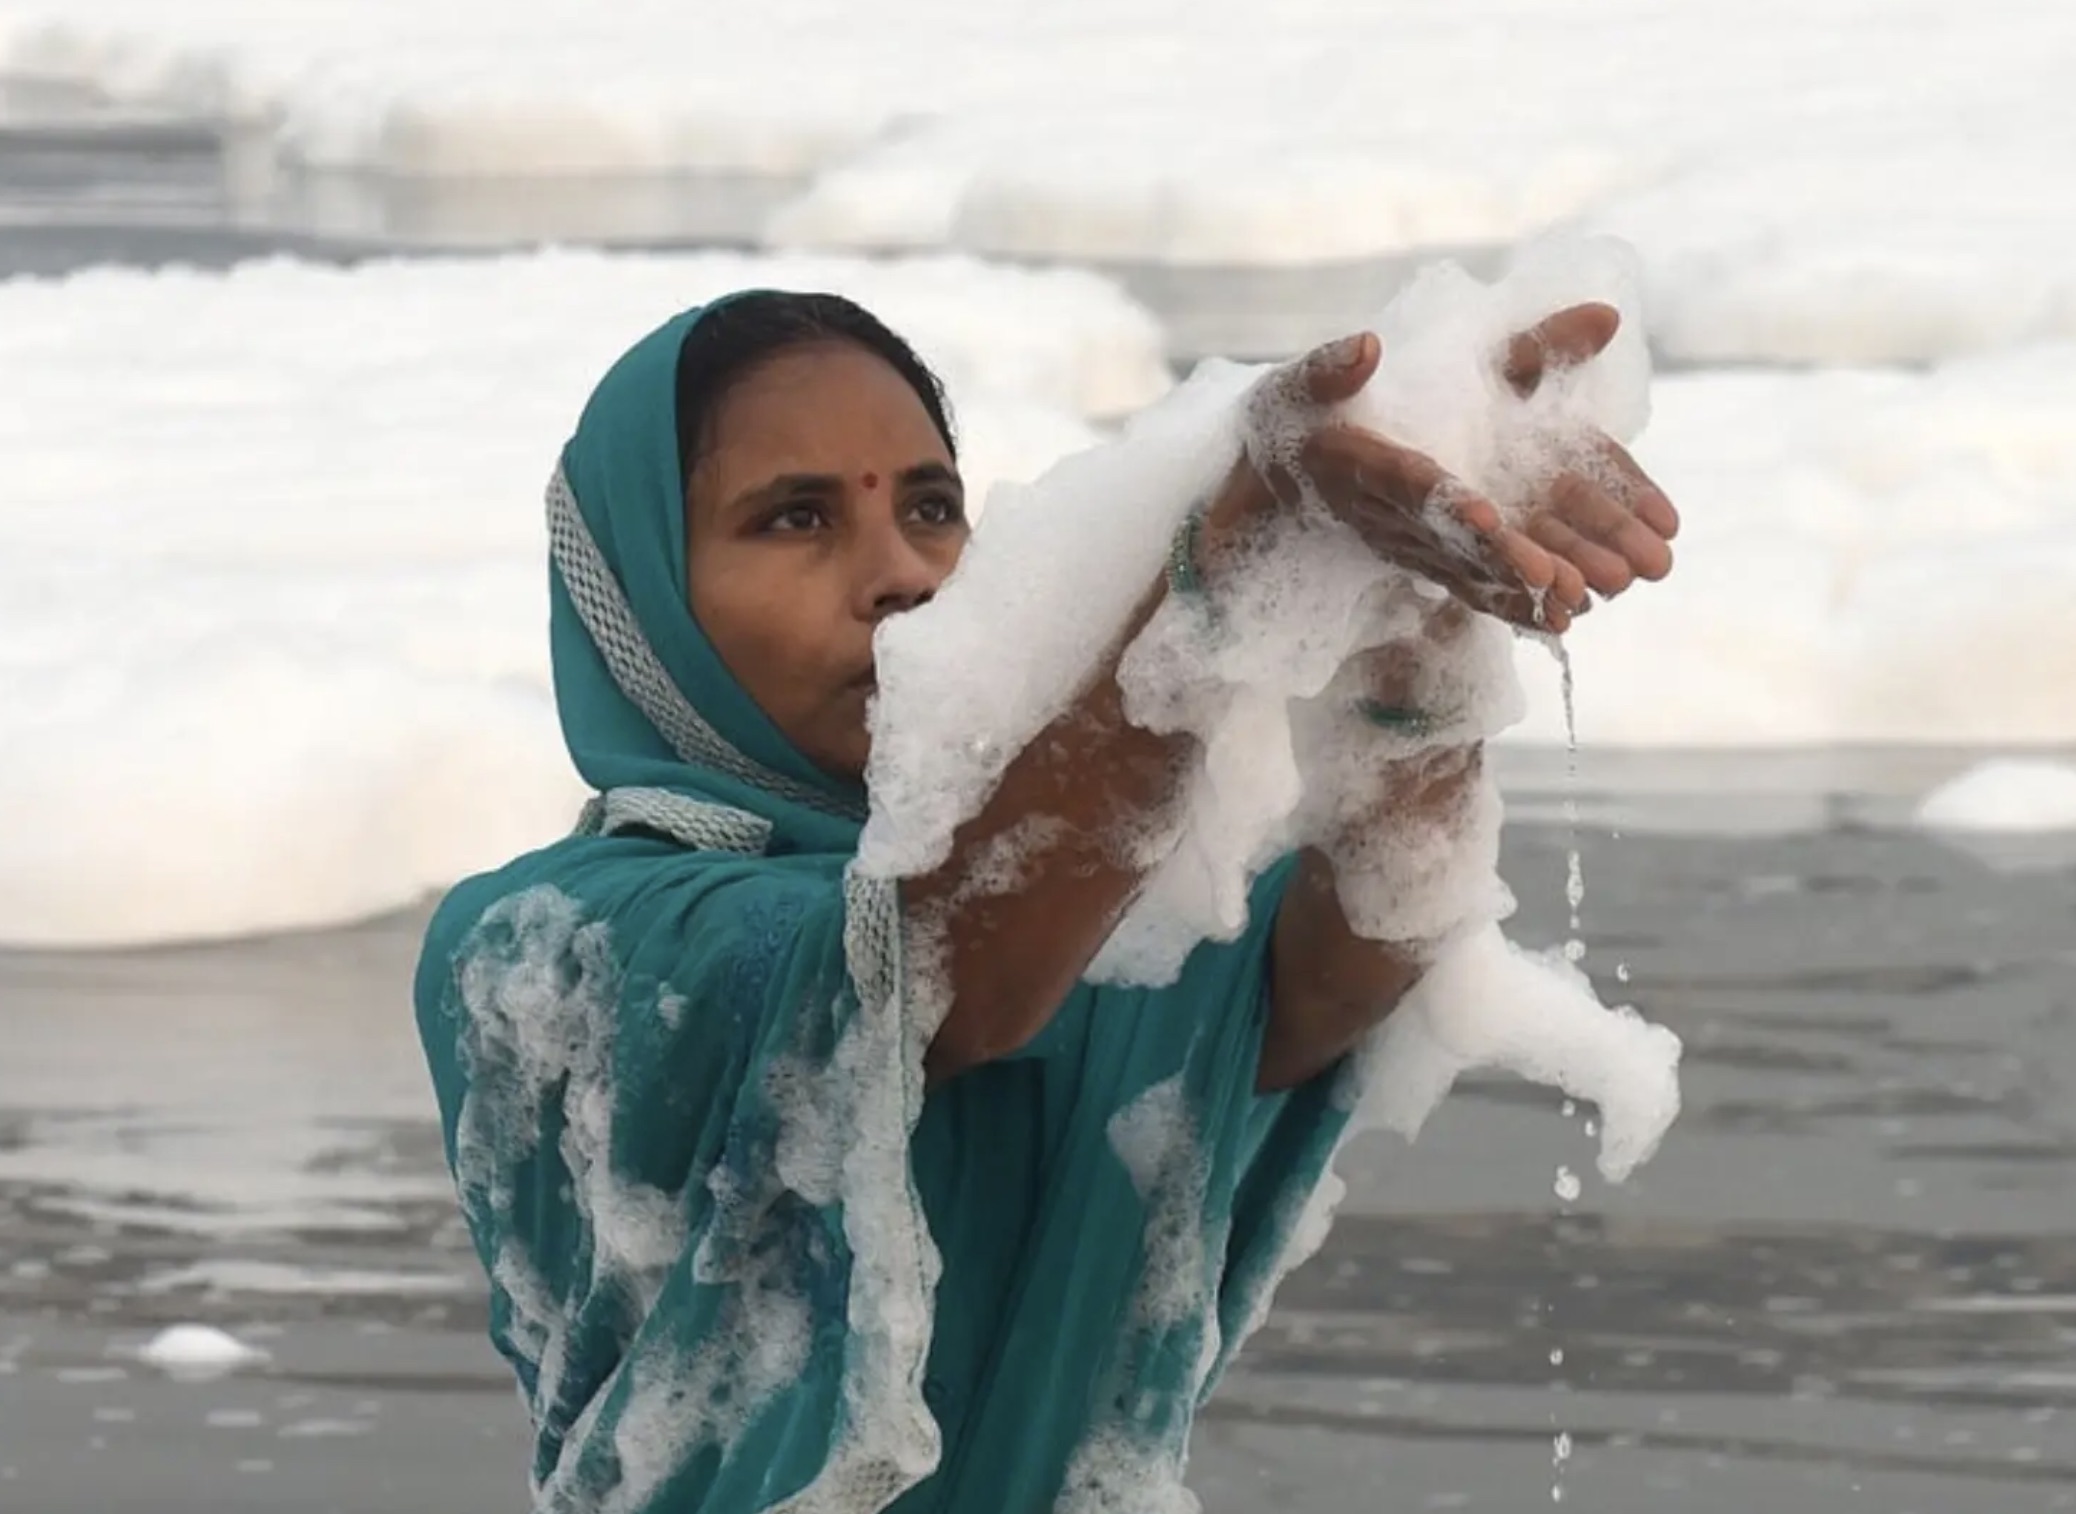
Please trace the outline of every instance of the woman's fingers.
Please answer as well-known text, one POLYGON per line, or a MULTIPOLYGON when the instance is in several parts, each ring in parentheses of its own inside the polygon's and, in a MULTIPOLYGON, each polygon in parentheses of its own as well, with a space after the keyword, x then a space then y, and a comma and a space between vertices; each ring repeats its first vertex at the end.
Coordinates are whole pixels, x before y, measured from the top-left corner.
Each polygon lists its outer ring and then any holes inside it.
POLYGON ((1374 373, 1381 356, 1381 340, 1366 330, 1313 349, 1297 366, 1296 377, 1305 401, 1312 405, 1325 406, 1344 402, 1360 392, 1374 373))
POLYGON ((1305 465, 1329 506, 1359 531, 1380 556, 1428 576, 1474 607, 1526 625, 1560 629, 1587 603, 1587 580, 1580 567, 1524 531, 1507 526, 1495 504, 1469 490, 1431 458, 1351 427, 1320 432, 1308 447, 1305 465), (1453 520, 1436 520, 1437 511, 1446 511, 1453 520))
MULTIPOLYGON (((1625 497, 1630 487, 1626 480, 1617 482, 1612 494, 1600 482, 1579 473, 1562 474, 1549 490, 1546 503, 1532 516, 1532 522, 1553 518, 1584 540, 1619 557, 1631 578, 1662 579, 1671 570, 1672 549, 1660 532, 1640 517, 1625 497)), ((1556 546, 1551 537, 1537 536, 1548 545, 1556 546)))
POLYGON ((1530 535, 1553 554, 1572 564, 1592 590, 1605 598, 1618 595, 1635 581, 1637 575, 1625 557, 1615 551, 1585 538, 1556 515, 1540 515, 1527 527, 1530 535))
POLYGON ((1600 303, 1587 303, 1563 309, 1510 340, 1502 365, 1504 376, 1519 395, 1526 397, 1535 391, 1548 369, 1574 366, 1590 359, 1608 347, 1620 326, 1620 314, 1614 307, 1600 303))
MULTIPOLYGON (((1664 543, 1676 538, 1680 527, 1679 513, 1667 495, 1636 461, 1626 448, 1612 438, 1602 436, 1599 448, 1602 460, 1616 482, 1616 492, 1631 516, 1645 525, 1664 543)), ((1645 578, 1663 575, 1644 572, 1645 578)))
POLYGON ((1546 608, 1552 604, 1563 609, 1569 618, 1588 602, 1587 584, 1579 566, 1565 557, 1552 553, 1551 558, 1553 566, 1553 579, 1545 595, 1546 608))
POLYGON ((1502 519, 1495 505, 1465 486, 1427 455, 1394 443, 1373 432, 1346 426, 1329 426, 1316 433, 1307 445, 1305 463, 1330 503, 1336 501, 1336 489, 1355 492, 1401 513, 1418 515, 1433 499, 1446 499, 1456 517, 1474 532, 1484 536, 1501 529, 1502 519))

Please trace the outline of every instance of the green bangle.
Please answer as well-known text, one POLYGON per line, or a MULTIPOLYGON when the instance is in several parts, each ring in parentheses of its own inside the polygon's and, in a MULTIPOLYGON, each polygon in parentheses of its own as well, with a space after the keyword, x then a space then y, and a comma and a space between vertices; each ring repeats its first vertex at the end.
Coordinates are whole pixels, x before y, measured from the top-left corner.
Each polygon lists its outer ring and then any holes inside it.
POLYGON ((1376 700, 1365 699, 1359 702, 1357 710, 1367 722, 1381 729, 1412 737, 1423 737, 1433 733, 1436 723, 1430 715, 1412 707, 1401 705, 1388 705, 1376 700))
POLYGON ((1180 599, 1201 600, 1206 596, 1206 588, 1198 567, 1197 556, 1204 515, 1202 508, 1192 508, 1180 524, 1172 537, 1166 567, 1166 581, 1170 593, 1180 599))

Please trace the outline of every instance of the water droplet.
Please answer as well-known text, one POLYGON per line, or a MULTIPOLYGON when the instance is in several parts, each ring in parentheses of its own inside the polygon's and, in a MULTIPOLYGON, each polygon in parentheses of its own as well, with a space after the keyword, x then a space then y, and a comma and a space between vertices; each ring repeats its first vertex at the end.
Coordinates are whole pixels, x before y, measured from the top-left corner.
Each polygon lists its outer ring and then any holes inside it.
POLYGON ((1561 1200, 1568 1203, 1578 1199, 1581 1192, 1581 1184, 1579 1178, 1567 1167, 1561 1166, 1557 1169, 1554 1187, 1554 1192, 1561 1200))
POLYGON ((1577 1105, 1574 1100, 1567 1098, 1562 1102, 1561 1109, 1562 1116, 1567 1119, 1573 1117, 1577 1111, 1577 1105))
POLYGON ((1576 718, 1574 671, 1568 648, 1559 638, 1551 637, 1548 643, 1560 666, 1562 698, 1567 739, 1566 786, 1563 813, 1568 830, 1566 897, 1569 910, 1568 920, 1571 937, 1565 944, 1564 954, 1567 961, 1576 964, 1584 958, 1585 950, 1581 927, 1581 908, 1585 892, 1581 854, 1578 842, 1578 768, 1579 748, 1576 718))
POLYGON ((1549 1356, 1549 1361, 1552 1366, 1562 1366, 1565 1360, 1565 1353, 1562 1347, 1551 1349, 1549 1356))
POLYGON ((1619 982, 1628 983, 1631 978, 1631 971, 1629 965, 1625 962, 1618 962, 1615 968, 1615 976, 1619 982))

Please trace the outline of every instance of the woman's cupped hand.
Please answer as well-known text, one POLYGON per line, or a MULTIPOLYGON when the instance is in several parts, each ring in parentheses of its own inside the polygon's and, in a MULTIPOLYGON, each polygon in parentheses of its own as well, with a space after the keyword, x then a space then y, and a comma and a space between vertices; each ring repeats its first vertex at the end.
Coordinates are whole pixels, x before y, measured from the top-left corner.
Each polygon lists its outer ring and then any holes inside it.
MULTIPOLYGON (((1578 452, 1579 464, 1557 469, 1526 502, 1506 512, 1426 455, 1338 418, 1337 408, 1360 392, 1377 370, 1383 349, 1375 334, 1363 333, 1330 343, 1268 374, 1250 397, 1251 423, 1287 431, 1294 416, 1303 424, 1302 439, 1290 461, 1242 464, 1257 476, 1246 481, 1289 508, 1311 497, 1351 527, 1385 560, 1428 577, 1470 608, 1526 628, 1561 633, 1599 597, 1611 599, 1640 579, 1659 580, 1670 571, 1679 515, 1667 496, 1614 438, 1596 432, 1578 452)), ((1612 307, 1598 303, 1570 306, 1515 337, 1494 357, 1509 387, 1525 401, 1549 375, 1592 360, 1614 339, 1621 317, 1612 307)))

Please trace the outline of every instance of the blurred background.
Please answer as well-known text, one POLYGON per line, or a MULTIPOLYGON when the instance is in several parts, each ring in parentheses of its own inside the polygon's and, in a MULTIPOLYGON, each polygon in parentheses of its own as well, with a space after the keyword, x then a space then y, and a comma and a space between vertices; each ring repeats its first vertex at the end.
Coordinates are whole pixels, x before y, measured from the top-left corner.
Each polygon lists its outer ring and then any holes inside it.
POLYGON ((1569 751, 1554 662, 1523 647, 1532 710, 1501 752, 1521 941, 1562 938, 1567 852, 1584 852, 1586 965, 1603 987, 1686 1037, 1688 1109, 1657 1162, 1621 1190, 1590 1182, 1589 1113, 1498 1080, 1465 1087, 1411 1149, 1383 1139, 1349 1153, 1350 1206, 1207 1415, 1193 1468, 1207 1510, 1465 1509, 2014 1511, 2076 1508, 2076 103, 2076 9, 2018 0, 1297 0, 1271 9, 1215 0, 765 0, 759 5, 553 0, 0 0, 0 1511, 492 1511, 524 1506, 524 1433, 451 1204, 407 1008, 416 929, 437 889, 566 830, 578 799, 548 697, 541 487, 604 363, 671 310, 749 282, 844 291, 910 336, 950 383, 976 494, 1089 443, 1210 355, 1269 360, 1372 321, 1415 268, 1444 257, 1495 274, 1522 241, 1552 232, 1618 235, 1639 254, 1657 382, 1640 456, 1686 514, 1677 575, 1593 617, 1573 636, 1579 747, 1569 751), (183 1352, 144 1349, 173 1324, 208 1326, 183 1352))

